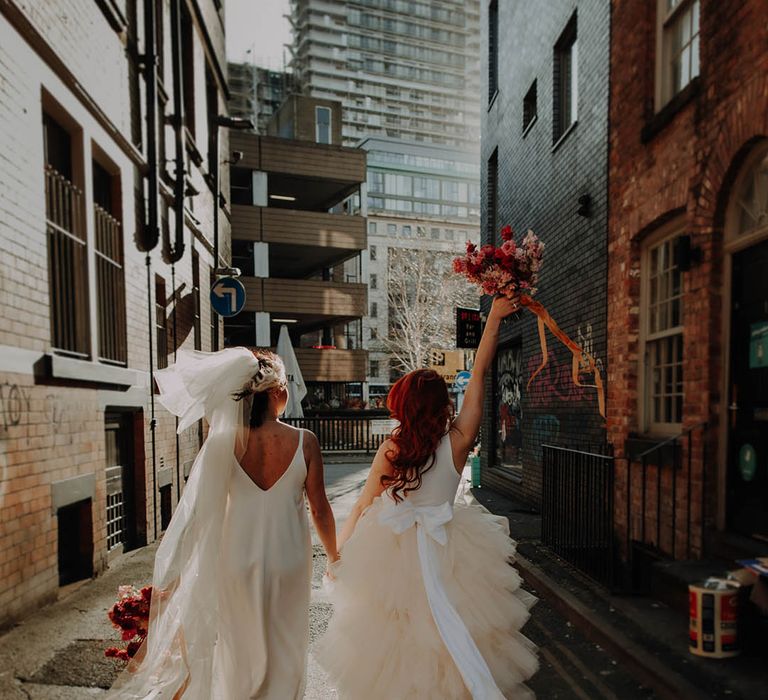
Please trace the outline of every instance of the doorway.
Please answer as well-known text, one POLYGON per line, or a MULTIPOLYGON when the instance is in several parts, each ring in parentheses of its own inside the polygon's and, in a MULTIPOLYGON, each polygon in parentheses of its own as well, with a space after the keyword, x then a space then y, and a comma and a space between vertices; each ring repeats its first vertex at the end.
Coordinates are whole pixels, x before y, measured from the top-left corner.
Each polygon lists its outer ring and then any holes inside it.
POLYGON ((121 548, 125 552, 138 546, 138 541, 135 492, 136 488, 136 471, 134 467, 134 423, 133 414, 109 413, 105 415, 106 497, 107 548, 110 552, 121 548))
POLYGON ((63 586, 92 577, 94 572, 93 563, 93 533, 92 500, 89 498, 61 507, 57 509, 58 527, 58 561, 59 585, 63 586))
POLYGON ((728 525, 734 532, 768 542, 768 240, 759 243, 732 255, 732 269, 730 351, 728 414, 727 505, 728 525))

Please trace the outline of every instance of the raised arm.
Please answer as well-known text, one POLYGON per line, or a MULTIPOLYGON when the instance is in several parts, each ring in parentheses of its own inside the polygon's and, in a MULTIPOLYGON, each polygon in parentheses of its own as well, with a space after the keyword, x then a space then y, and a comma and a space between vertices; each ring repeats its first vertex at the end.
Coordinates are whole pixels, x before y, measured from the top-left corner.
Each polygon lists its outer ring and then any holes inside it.
POLYGON ((341 531, 338 542, 339 550, 343 547, 344 543, 350 538, 362 513, 372 504, 373 500, 383 492, 384 488, 381 482, 382 476, 386 475, 390 476, 394 474, 394 470, 389 460, 386 456, 386 452, 393 448, 393 443, 389 440, 385 440, 379 448, 374 459, 362 493, 353 507, 341 531))
POLYGON ((339 558, 336 540, 336 532, 335 519, 326 493, 324 481, 324 469, 321 451, 317 437, 312 433, 306 430, 304 446, 307 469, 307 476, 305 484, 305 488, 315 528, 327 554, 329 562, 335 562, 339 558))
POLYGON ((459 414, 454 421, 451 429, 452 435, 451 443, 454 456, 454 463, 463 465, 476 440, 482 420, 486 375, 490 369, 497 350, 499 331, 501 321, 519 309, 517 302, 504 297, 496 297, 493 302, 476 354, 471 376, 459 414))

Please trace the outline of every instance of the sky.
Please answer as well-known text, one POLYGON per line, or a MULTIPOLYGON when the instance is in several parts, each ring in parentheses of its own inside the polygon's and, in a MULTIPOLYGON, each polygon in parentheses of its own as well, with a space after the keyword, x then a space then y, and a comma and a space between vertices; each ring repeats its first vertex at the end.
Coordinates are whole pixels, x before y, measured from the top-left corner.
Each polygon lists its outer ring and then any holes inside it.
MULTIPOLYGON (((227 53, 228 60, 236 62, 251 62, 263 67, 274 69, 283 69, 283 45, 292 41, 289 22, 282 16, 289 12, 289 0, 227 0, 225 5, 227 53)), ((287 63, 291 55, 285 49, 285 59, 287 63)))

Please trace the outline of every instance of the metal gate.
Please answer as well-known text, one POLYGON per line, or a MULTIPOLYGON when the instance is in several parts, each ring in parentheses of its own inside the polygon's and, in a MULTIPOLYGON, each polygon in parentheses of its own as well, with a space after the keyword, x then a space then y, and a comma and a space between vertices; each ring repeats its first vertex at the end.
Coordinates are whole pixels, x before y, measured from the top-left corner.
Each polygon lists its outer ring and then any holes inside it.
POLYGON ((612 455, 543 445, 542 541, 547 547, 602 585, 611 588, 615 581, 614 497, 614 459, 612 455))
POLYGON ((107 415, 105 423, 106 457, 105 471, 106 475, 106 509, 107 549, 112 550, 121 546, 128 550, 134 546, 136 537, 134 517, 134 479, 130 446, 131 421, 129 416, 107 415))

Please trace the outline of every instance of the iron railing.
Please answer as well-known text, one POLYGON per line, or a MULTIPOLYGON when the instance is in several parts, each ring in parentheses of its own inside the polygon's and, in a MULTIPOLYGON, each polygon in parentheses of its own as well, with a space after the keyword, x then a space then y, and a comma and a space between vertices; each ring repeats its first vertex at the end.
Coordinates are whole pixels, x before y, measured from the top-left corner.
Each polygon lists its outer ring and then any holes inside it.
POLYGON ((681 434, 664 441, 634 457, 629 457, 627 465, 626 508, 626 545, 628 556, 632 556, 633 550, 639 545, 658 557, 668 557, 673 559, 703 555, 706 488, 706 422, 687 429, 681 434))
POLYGON ((322 451, 329 452, 355 452, 362 451, 369 453, 377 450, 379 446, 389 435, 388 425, 389 421, 385 416, 379 418, 364 416, 346 415, 342 416, 320 416, 284 419, 284 422, 294 426, 312 431, 317 437, 322 451))
POLYGON ((48 246, 52 344, 57 349, 86 358, 90 353, 87 243, 83 193, 65 177, 47 164, 45 170, 46 213, 48 246))
POLYGON ((614 535, 614 458, 610 453, 582 451, 544 444, 543 449, 542 529, 542 543, 558 555, 604 586, 612 588, 615 582, 615 567, 616 551, 614 535))
POLYGON ((125 295, 125 279, 123 261, 123 242, 120 222, 97 204, 94 204, 96 280, 97 294, 99 345, 99 359, 121 364, 127 363, 127 341, 125 295))

